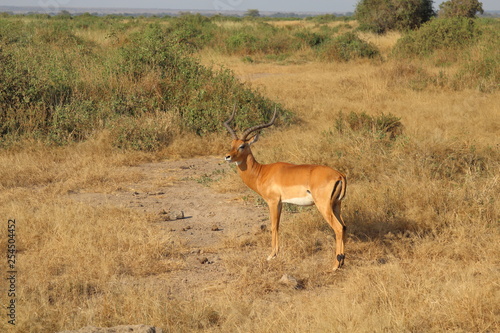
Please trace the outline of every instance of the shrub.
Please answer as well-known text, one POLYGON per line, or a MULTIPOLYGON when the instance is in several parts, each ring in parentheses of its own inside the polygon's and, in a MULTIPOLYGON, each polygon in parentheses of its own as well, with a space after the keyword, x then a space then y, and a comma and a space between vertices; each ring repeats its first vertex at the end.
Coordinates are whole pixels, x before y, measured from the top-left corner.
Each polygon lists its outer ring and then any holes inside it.
POLYGON ((320 45, 328 38, 323 34, 304 29, 295 33, 294 36, 298 38, 304 42, 304 43, 310 47, 314 47, 320 45))
POLYGON ((203 48, 206 45, 214 38, 215 31, 217 27, 212 23, 210 19, 200 14, 193 15, 191 14, 186 14, 174 19, 168 31, 171 35, 172 40, 176 43, 195 50, 203 48))
POLYGON ((478 28, 481 32, 477 41, 464 56, 459 70, 454 77, 453 88, 457 89, 471 87, 476 88, 484 92, 492 92, 500 89, 500 52, 497 51, 500 47, 500 22, 484 20, 480 19, 475 21, 478 28))
POLYGON ((259 23, 257 24, 246 24, 240 27, 226 31, 227 36, 224 41, 223 51, 229 54, 249 55, 261 53, 262 54, 272 54, 277 55, 295 51, 300 48, 301 44, 298 38, 290 37, 288 30, 276 27, 266 23, 259 23))
POLYGON ((355 12, 355 16, 359 23, 361 30, 371 31, 379 34, 384 33, 389 30, 408 30, 417 28, 434 16, 434 12, 432 8, 432 0, 361 0, 357 5, 355 12))
POLYGON ((253 91, 237 80, 231 71, 224 69, 217 71, 202 66, 192 58, 185 56, 178 44, 172 42, 159 26, 153 26, 135 36, 133 42, 123 48, 123 70, 132 74, 134 82, 139 82, 152 71, 164 79, 158 87, 160 97, 157 101, 157 106, 164 111, 174 110, 180 114, 181 126, 186 130, 192 131, 200 135, 222 129, 222 123, 229 114, 235 103, 242 108, 245 121, 236 119, 240 126, 245 126, 264 121, 269 118, 275 106, 279 108, 283 116, 287 118, 287 112, 258 93, 253 91))
POLYGON ((230 36, 226 41, 226 48, 229 54, 240 53, 251 54, 255 53, 256 49, 256 45, 258 38, 250 33, 242 31, 238 31, 230 36))
POLYGON ((336 61, 348 61, 357 58, 374 58, 380 54, 379 50, 373 45, 360 39, 354 32, 348 32, 337 37, 322 44, 319 52, 322 58, 329 61, 335 60, 336 61))
POLYGON ((413 31, 408 33, 398 41, 393 50, 393 54, 399 57, 417 56, 428 55, 439 49, 460 49, 472 44, 476 39, 479 33, 473 20, 466 18, 454 18, 450 19, 436 19, 429 22, 424 25, 417 31, 413 31))
MULTIPOLYGON (((289 121, 290 113, 236 79, 232 72, 222 68, 217 70, 202 66, 191 54, 192 48, 166 27, 157 24, 136 26, 126 26, 113 22, 103 28, 116 33, 119 43, 106 46, 95 45, 74 33, 74 26, 80 18, 69 20, 51 20, 37 21, 32 25, 0 25, 0 41, 7 41, 0 52, 0 142, 11 142, 19 138, 28 137, 58 144, 84 140, 97 131, 109 129, 115 146, 130 149, 153 150, 170 142, 172 129, 176 133, 183 131, 193 132, 200 135, 217 131, 225 132, 222 122, 227 118, 235 104, 241 109, 236 118, 235 126, 240 128, 254 125, 268 120, 276 106, 282 120, 289 121), (126 30, 133 27, 134 34, 126 30)), ((94 29, 92 20, 86 20, 85 29, 94 29)), ((191 18, 206 25, 205 18, 191 18)), ((100 18, 96 23, 101 23, 108 18, 100 18)))

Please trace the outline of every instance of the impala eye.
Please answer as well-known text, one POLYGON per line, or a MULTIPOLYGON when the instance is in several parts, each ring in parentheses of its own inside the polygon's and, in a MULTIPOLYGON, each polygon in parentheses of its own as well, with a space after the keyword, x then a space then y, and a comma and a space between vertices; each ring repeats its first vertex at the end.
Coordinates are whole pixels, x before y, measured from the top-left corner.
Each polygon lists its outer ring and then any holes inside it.
POLYGON ((245 148, 245 144, 241 144, 243 145, 239 146, 239 148, 237 149, 242 150, 245 148))

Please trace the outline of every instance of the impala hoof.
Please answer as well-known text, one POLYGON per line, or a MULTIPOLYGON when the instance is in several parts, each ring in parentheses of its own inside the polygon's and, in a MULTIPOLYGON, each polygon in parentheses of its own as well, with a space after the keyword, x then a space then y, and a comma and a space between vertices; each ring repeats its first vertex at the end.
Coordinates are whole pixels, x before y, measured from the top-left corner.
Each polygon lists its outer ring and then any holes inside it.
POLYGON ((272 259, 276 258, 276 254, 272 254, 267 257, 267 261, 274 260, 272 259))
POLYGON ((338 262, 335 268, 334 269, 342 267, 344 264, 345 256, 344 254, 341 254, 337 255, 337 262, 338 262))

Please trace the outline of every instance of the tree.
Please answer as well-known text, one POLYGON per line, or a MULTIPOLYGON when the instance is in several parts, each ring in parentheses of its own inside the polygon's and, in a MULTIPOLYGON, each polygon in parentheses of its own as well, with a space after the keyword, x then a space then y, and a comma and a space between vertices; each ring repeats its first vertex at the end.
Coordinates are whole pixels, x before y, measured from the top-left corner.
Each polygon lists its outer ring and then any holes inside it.
POLYGON ((409 30, 418 28, 422 24, 429 20, 435 15, 432 6, 433 0, 361 0, 357 5, 355 12, 355 16, 359 23, 362 30, 366 30, 381 34, 391 30, 409 30))
POLYGON ((245 14, 245 16, 250 17, 260 17, 260 14, 259 10, 255 9, 248 9, 245 14))
POLYGON ((66 19, 72 19, 72 16, 70 12, 66 10, 63 10, 59 12, 56 17, 66 19))
POLYGON ((478 12, 482 14, 484 13, 482 6, 482 3, 477 0, 450 0, 440 4, 439 16, 445 18, 460 17, 475 18, 478 12))

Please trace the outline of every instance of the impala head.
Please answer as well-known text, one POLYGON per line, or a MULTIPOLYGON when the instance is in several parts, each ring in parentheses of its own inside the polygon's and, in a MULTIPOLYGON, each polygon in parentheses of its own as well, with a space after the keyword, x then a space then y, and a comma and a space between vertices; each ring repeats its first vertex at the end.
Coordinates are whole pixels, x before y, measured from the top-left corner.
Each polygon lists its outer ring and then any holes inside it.
POLYGON ((236 111, 236 106, 230 118, 224 122, 224 125, 232 136, 233 140, 231 144, 231 149, 228 154, 226 154, 225 160, 229 162, 234 162, 238 164, 244 161, 249 154, 251 154, 250 145, 257 142, 259 133, 255 135, 251 136, 252 133, 271 126, 273 125, 276 118, 277 112, 276 107, 273 116, 270 122, 266 124, 257 125, 249 128, 245 130, 240 138, 236 135, 235 130, 231 128, 230 123, 233 119, 236 111))

